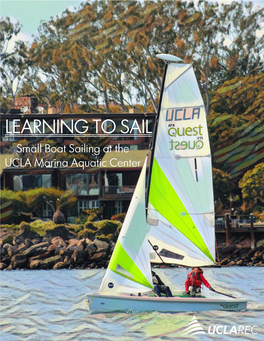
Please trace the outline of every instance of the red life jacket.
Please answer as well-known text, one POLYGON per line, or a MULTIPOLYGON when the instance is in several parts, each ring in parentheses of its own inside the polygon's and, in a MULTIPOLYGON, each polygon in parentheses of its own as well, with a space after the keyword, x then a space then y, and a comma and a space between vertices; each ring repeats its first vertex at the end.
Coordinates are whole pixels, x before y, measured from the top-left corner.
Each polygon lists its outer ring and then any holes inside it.
POLYGON ((189 287, 189 286, 198 287, 200 288, 202 284, 203 283, 208 289, 210 286, 210 285, 206 280, 203 275, 203 272, 201 271, 197 271, 196 275, 193 271, 188 274, 187 279, 185 282, 185 288, 187 292, 189 287))

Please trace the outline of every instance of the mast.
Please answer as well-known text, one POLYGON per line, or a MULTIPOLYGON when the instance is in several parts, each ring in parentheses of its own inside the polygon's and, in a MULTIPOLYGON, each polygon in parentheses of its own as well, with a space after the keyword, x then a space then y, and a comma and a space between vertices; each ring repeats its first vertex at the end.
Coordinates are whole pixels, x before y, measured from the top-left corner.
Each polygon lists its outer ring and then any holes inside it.
MULTIPOLYGON (((146 203, 148 203, 150 187, 151 175, 152 167, 153 163, 156 140, 158 125, 159 120, 162 101, 164 89, 165 82, 168 66, 170 61, 173 62, 182 61, 181 59, 175 56, 168 54, 160 54, 156 55, 157 58, 165 60, 165 65, 160 92, 160 95, 158 109, 156 119, 153 136, 152 141, 151 156, 149 169, 147 185, 147 188, 146 203)), ((147 207, 146 209, 146 216, 147 214, 147 207)))

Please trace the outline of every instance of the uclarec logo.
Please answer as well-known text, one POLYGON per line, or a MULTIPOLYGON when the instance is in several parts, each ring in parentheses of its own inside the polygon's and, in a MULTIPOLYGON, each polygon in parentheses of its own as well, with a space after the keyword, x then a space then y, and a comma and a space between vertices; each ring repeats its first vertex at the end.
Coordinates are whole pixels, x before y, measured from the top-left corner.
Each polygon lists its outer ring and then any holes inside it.
POLYGON ((205 332, 201 325, 198 321, 195 316, 194 316, 191 321, 183 331, 183 334, 181 335, 188 335, 192 336, 198 334, 205 334, 205 332))
MULTIPOLYGON (((257 330, 259 326, 257 325, 235 325, 231 326, 217 325, 209 325, 208 328, 207 332, 208 334, 229 335, 238 335, 243 336, 251 334, 258 334, 257 330)), ((194 316, 184 330, 182 331, 181 336, 193 336, 197 334, 206 334, 206 332, 196 318, 196 316, 194 316)))

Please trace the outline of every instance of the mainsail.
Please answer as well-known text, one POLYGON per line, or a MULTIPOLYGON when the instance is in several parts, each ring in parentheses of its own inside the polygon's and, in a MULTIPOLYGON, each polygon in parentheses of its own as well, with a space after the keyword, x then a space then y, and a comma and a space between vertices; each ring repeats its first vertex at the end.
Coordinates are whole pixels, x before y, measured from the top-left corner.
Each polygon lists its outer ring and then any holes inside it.
POLYGON ((146 292, 153 289, 150 262, 162 262, 189 266, 214 265, 215 252, 214 210, 211 157, 204 104, 197 84, 192 65, 172 62, 179 59, 170 55, 165 69, 164 88, 157 121, 157 126, 152 153, 152 160, 150 169, 147 211, 147 221, 146 216, 145 183, 146 179, 146 160, 143 167, 124 222, 113 253, 99 290, 100 294, 114 294, 146 292))
POLYGON ((214 209, 211 156, 204 103, 200 93, 192 65, 188 64, 170 62, 166 67, 167 71, 165 77, 157 129, 153 150, 153 159, 151 169, 148 202, 148 223, 150 227, 149 240, 153 248, 150 254, 152 262, 161 262, 161 258, 165 263, 179 264, 187 266, 201 266, 214 264, 215 253, 214 209))
POLYGON ((146 292, 152 289, 152 281, 149 252, 148 247, 148 239, 147 235, 149 229, 146 220, 145 188, 146 176, 146 161, 145 161, 125 219, 121 230, 113 253, 98 293, 111 294, 130 293, 146 292))

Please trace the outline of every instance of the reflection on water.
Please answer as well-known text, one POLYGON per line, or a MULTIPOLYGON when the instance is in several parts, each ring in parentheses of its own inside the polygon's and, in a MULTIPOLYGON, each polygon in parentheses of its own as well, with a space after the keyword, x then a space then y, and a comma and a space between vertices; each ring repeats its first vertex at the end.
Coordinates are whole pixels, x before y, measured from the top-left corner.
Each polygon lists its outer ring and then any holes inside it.
MULTIPOLYGON (((264 316, 264 273, 262 268, 235 267, 231 268, 213 269, 205 270, 205 276, 212 286, 221 291, 240 297, 248 297, 248 311, 238 312, 215 311, 209 312, 168 313, 148 312, 89 314, 85 298, 86 292, 97 292, 105 270, 67 270, 1 271, 0 276, 1 280, 0 315, 1 319, 0 326, 1 332, 0 337, 1 341, 44 340, 60 341, 65 340, 106 341, 110 340, 121 341, 182 340, 230 340, 230 337, 236 337, 240 340, 264 340, 264 330, 263 326, 264 316), (237 335, 230 335, 208 334, 208 327, 221 326, 219 331, 230 332, 232 326, 247 325, 259 325, 253 330, 259 334, 237 335), (195 315, 205 333, 192 336, 182 336, 187 326, 195 315)), ((157 269, 157 273, 174 289, 184 289, 183 284, 186 278, 187 269, 157 269)))

